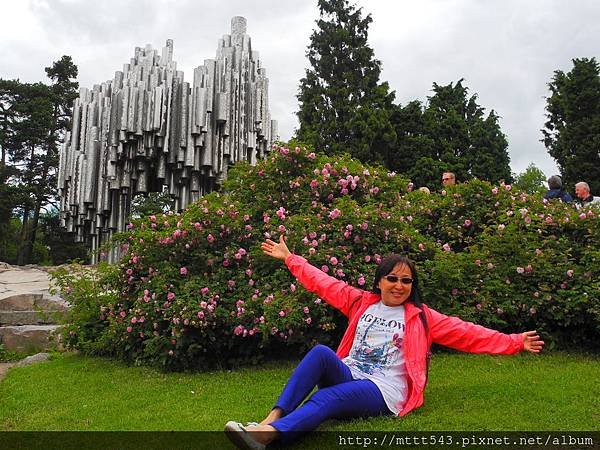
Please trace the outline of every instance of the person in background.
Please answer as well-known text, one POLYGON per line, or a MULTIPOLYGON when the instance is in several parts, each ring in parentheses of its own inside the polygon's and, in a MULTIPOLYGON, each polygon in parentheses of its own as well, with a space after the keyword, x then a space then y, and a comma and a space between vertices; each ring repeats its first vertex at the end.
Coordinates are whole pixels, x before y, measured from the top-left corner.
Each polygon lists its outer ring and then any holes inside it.
POLYGON ((424 187, 420 187, 418 190, 426 194, 430 194, 430 191, 428 187, 423 186, 424 187))
POLYGON ((575 191, 578 198, 578 202, 577 206, 578 208, 590 205, 596 203, 600 203, 600 197, 596 197, 592 195, 588 183, 582 181, 575 184, 575 191))
POLYGON ((444 172, 442 175, 442 183, 444 187, 451 186, 456 184, 456 177, 454 173, 452 172, 444 172))
POLYGON ((470 353, 515 354, 524 351, 539 353, 545 345, 536 331, 511 334, 505 334, 438 312, 422 303, 415 263, 402 255, 390 255, 382 260, 375 272, 372 292, 353 287, 313 266, 304 258, 290 252, 282 235, 278 243, 268 239, 260 245, 264 253, 283 262, 302 285, 348 317, 348 327, 336 352, 323 345, 314 346, 299 363, 272 409, 260 423, 253 422, 245 424, 233 421, 226 422, 225 431, 227 436, 238 448, 261 450, 273 440, 289 441, 316 428, 328 418, 348 418, 384 416, 403 416, 422 405, 428 373, 429 349, 432 342, 470 353), (315 387, 319 388, 305 401, 315 387))
POLYGON ((553 199, 559 199, 564 202, 569 203, 573 201, 573 199, 569 193, 564 190, 562 186, 562 181, 559 175, 554 175, 547 179, 549 189, 543 197, 548 200, 553 199))

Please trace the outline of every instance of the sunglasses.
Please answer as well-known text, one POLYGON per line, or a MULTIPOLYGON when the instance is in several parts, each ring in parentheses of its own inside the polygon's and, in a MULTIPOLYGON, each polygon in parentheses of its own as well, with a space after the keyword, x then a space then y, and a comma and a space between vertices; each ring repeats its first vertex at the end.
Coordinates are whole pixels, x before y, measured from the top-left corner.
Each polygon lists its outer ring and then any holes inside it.
POLYGON ((384 278, 391 283, 395 283, 399 281, 401 281, 402 284, 409 285, 413 283, 413 279, 408 277, 403 277, 401 278, 397 276, 393 275, 388 275, 383 277, 384 278))

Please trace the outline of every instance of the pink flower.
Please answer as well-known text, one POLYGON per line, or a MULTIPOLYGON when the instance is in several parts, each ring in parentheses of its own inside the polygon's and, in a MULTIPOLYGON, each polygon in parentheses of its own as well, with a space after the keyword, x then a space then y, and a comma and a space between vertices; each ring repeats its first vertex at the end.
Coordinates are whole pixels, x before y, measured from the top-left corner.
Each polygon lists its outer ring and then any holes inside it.
POLYGON ((498 193, 498 188, 496 187, 495 186, 492 190, 492 192, 494 195, 498 193))
POLYGON ((133 229, 134 227, 133 223, 129 222, 131 223, 128 223, 127 228, 128 229, 133 229))
POLYGON ((314 179, 310 182, 310 187, 314 189, 314 188, 318 187, 318 181, 314 179))
POLYGON ((276 211, 276 215, 282 220, 285 220, 286 215, 285 217, 286 210, 282 207, 281 207, 276 211))
POLYGON ((207 241, 210 243, 214 242, 215 239, 213 235, 211 234, 210 233, 207 237, 207 241))
POLYGON ((130 267, 129 270, 128 268, 126 272, 127 274, 128 275, 132 275, 133 273, 133 271, 130 267))
POLYGON ((487 264, 487 268, 490 270, 494 269, 494 267, 495 267, 493 263, 491 263, 491 262, 487 264))
POLYGON ((409 192, 413 191, 414 187, 414 183, 410 182, 409 181, 407 189, 409 192))
POLYGON ((467 218, 464 222, 463 226, 466 228, 470 226, 471 226, 472 222, 472 221, 468 219, 467 218))
POLYGON ((280 310, 278 314, 280 317, 285 317, 286 313, 282 310, 280 310))
POLYGON ((133 324, 137 323, 137 319, 135 316, 131 318, 131 323, 133 324))
POLYGON ((150 215, 152 216, 149 216, 150 221, 152 222, 156 222, 156 216, 154 215, 150 215))
POLYGON ((188 274, 188 269, 185 267, 181 267, 180 270, 180 274, 184 276, 188 274))
POLYGON ((168 292, 167 296, 167 300, 170 301, 172 301, 175 297, 175 293, 171 292, 168 292))
POLYGON ((452 251, 451 250, 450 244, 446 243, 442 246, 443 251, 448 252, 452 251))
POLYGON ((203 311, 199 311, 197 314, 197 316, 199 319, 203 319, 205 315, 203 311))
POLYGON ((341 216, 341 212, 338 208, 334 208, 329 214, 329 218, 333 220, 341 216))
POLYGON ((475 264, 479 266, 481 265, 481 261, 480 259, 476 259, 475 262, 475 264))
POLYGON ((369 225, 367 224, 369 223, 365 222, 361 224, 361 229, 363 230, 367 230, 369 225))
POLYGON ((328 273, 329 271, 329 267, 327 265, 323 265, 321 268, 321 269, 324 273, 328 273))
POLYGON ((357 281, 358 285, 360 286, 364 286, 366 282, 365 278, 363 277, 365 276, 360 276, 357 281))
POLYGON ((574 271, 572 269, 568 269, 566 273, 569 278, 572 278, 574 274, 574 271))
POLYGON ((580 219, 583 220, 587 218, 587 217, 586 213, 581 213, 579 216, 580 219))
POLYGON ((331 257, 330 259, 330 263, 335 266, 336 265, 338 264, 338 261, 336 257, 331 257))
POLYGON ((200 230, 202 227, 200 223, 199 222, 195 222, 197 223, 194 223, 194 227, 196 230, 200 230))
POLYGON ((306 306, 304 307, 303 308, 303 312, 306 314, 310 313, 309 312, 309 308, 306 306))
POLYGON ((418 247, 420 251, 424 251, 425 249, 425 245, 422 243, 420 243, 419 242, 418 247))
POLYGON ((513 187, 509 184, 506 184, 504 187, 506 191, 510 191, 512 188, 513 187))
POLYGON ((127 332, 130 333, 132 332, 133 328, 130 326, 129 325, 126 329, 127 332))
POLYGON ((285 232, 286 230, 285 226, 283 225, 279 225, 278 227, 278 231, 281 233, 285 232))
POLYGON ((234 334, 237 336, 242 335, 244 331, 244 327, 241 325, 237 325, 234 329, 234 334))
POLYGON ((525 270, 523 267, 517 267, 516 269, 517 273, 522 274, 526 271, 525 270))
POLYGON ((457 296, 458 294, 458 290, 457 288, 453 288, 451 291, 451 295, 453 296, 457 296))
POLYGON ((505 225, 503 224, 499 224, 498 226, 498 230, 500 230, 501 231, 505 229, 505 225))
POLYGON ((308 154, 307 157, 308 158, 312 160, 314 160, 316 158, 316 154, 313 152, 312 152, 308 154))
POLYGON ((537 256, 541 255, 542 254, 542 250, 538 248, 536 248, 535 252, 537 256))

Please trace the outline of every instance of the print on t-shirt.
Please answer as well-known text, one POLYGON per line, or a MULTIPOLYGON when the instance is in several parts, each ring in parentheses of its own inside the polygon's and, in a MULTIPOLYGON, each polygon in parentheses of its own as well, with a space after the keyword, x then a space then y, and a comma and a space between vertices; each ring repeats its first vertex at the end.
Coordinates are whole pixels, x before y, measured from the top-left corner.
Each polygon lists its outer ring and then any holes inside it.
POLYGON ((405 325, 403 321, 378 317, 371 314, 365 313, 358 323, 355 341, 350 353, 350 364, 363 373, 372 375, 375 374, 385 376, 385 372, 384 368, 394 364, 399 356, 398 350, 401 349, 405 325))

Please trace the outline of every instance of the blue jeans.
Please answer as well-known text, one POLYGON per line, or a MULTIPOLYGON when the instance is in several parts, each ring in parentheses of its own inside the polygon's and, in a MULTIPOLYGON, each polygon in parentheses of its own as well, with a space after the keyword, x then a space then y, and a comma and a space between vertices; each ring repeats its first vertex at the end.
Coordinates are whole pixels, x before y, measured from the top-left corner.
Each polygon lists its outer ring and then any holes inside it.
POLYGON ((388 408, 378 387, 370 380, 354 380, 350 370, 329 347, 317 345, 307 353, 294 371, 275 405, 283 410, 283 417, 269 424, 281 432, 281 437, 284 441, 296 438, 303 433, 316 429, 323 421, 332 418, 349 418, 366 417, 393 414, 388 408), (316 385, 319 389, 306 402, 299 406, 316 385))

